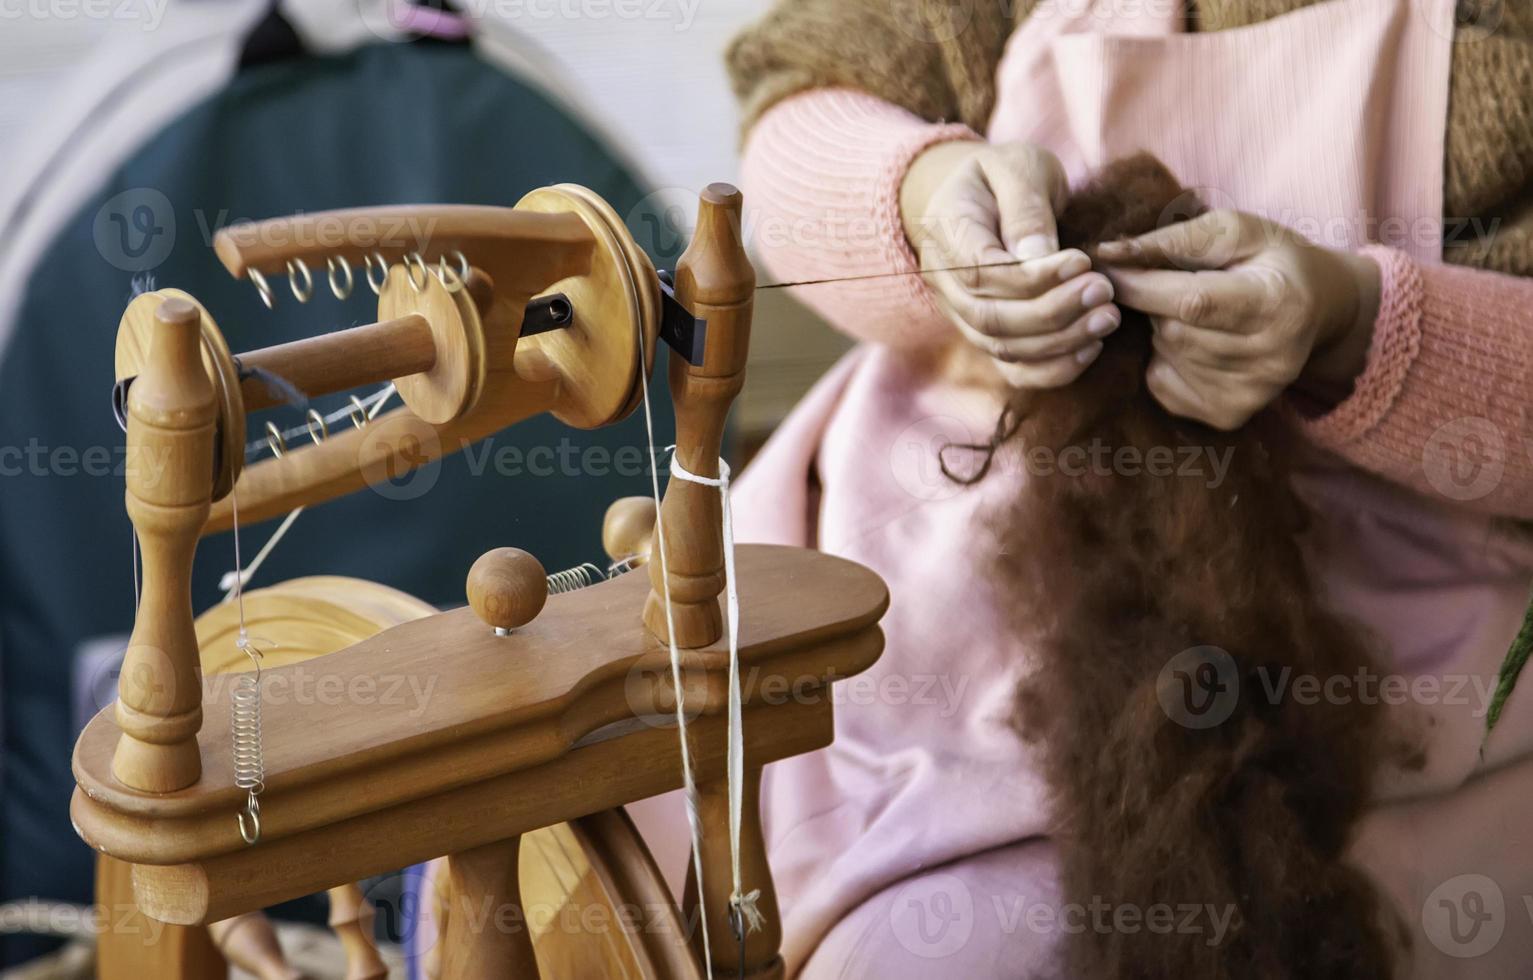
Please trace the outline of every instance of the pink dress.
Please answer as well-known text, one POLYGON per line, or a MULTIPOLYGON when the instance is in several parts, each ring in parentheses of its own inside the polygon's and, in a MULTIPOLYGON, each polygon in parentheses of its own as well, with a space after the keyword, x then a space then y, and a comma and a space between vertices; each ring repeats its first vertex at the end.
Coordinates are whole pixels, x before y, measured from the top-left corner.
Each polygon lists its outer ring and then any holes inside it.
MULTIPOLYGON (((1488 699, 1533 587, 1533 541, 1502 518, 1533 517, 1533 426, 1528 421, 1533 335, 1524 321, 1533 291, 1525 280, 1437 266, 1452 0, 1334 0, 1247 29, 1182 36, 1156 5, 1045 0, 1012 39, 998 76, 999 98, 988 137, 1048 144, 1076 178, 1099 162, 1142 147, 1156 153, 1211 202, 1266 214, 1334 247, 1368 247, 1384 273, 1384 301, 1368 366, 1351 399, 1308 426, 1319 448, 1296 482, 1325 521, 1314 553, 1333 600, 1381 639, 1386 683, 1354 693, 1386 700, 1396 723, 1429 735, 1424 770, 1384 772, 1351 854, 1375 876, 1412 932, 1407 977, 1527 977, 1533 968, 1533 853, 1526 829, 1533 802, 1533 682, 1524 680, 1481 753, 1488 699)), ((804 289, 802 297, 864 343, 819 383, 752 464, 734 495, 739 539, 815 545, 873 567, 891 586, 882 661, 838 688, 835 745, 767 768, 761 800, 793 977, 1046 976, 1056 937, 1090 911, 1058 906, 1049 797, 1035 760, 1007 722, 1030 658, 1008 641, 975 548, 985 512, 1026 476, 1000 473, 969 489, 950 484, 935 467, 939 445, 987 437, 999 406, 993 393, 946 378, 933 351, 954 335, 917 277, 804 289)), ((758 248, 776 278, 815 278, 915 268, 898 221, 897 187, 910 158, 938 139, 977 138, 962 127, 929 124, 861 93, 822 90, 786 100, 761 119, 746 150, 745 191, 759 222, 818 228, 878 226, 879 242, 837 242, 834 236, 763 236, 758 248)), ((630 807, 672 883, 680 884, 687 834, 674 796, 630 807)), ((1216 910, 1185 908, 1177 920, 1217 941, 1229 924, 1216 910)))

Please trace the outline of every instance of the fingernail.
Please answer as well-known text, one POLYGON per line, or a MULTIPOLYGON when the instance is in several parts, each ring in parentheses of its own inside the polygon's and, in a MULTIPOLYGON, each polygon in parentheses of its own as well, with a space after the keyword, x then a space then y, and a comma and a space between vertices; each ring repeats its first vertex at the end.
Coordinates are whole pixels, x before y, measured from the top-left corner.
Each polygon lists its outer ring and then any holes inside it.
POLYGON ((1099 355, 1103 348, 1102 342, 1096 342, 1082 349, 1075 355, 1077 361, 1082 364, 1089 364, 1099 355))
POLYGON ((1018 241, 1013 249, 1013 253, 1019 260, 1030 260, 1054 253, 1059 250, 1057 240, 1050 236, 1042 234, 1034 234, 1026 237, 1018 241))
POLYGON ((1101 242, 1097 247, 1098 254, 1105 259, 1120 258, 1128 258, 1139 254, 1141 250, 1138 242, 1131 240, 1101 242))
POLYGON ((1104 280, 1097 280, 1083 290, 1081 297, 1082 306, 1089 309, 1107 302, 1112 299, 1113 293, 1111 284, 1104 280))
POLYGON ((1115 308, 1098 311, 1090 317, 1087 326, 1087 330, 1091 335, 1100 336, 1110 333, 1120 325, 1120 314, 1115 308))
POLYGON ((1058 272, 1058 277, 1061 282, 1071 279, 1089 270, 1091 265, 1090 259, 1084 254, 1078 252, 1073 254, 1062 263, 1058 272))

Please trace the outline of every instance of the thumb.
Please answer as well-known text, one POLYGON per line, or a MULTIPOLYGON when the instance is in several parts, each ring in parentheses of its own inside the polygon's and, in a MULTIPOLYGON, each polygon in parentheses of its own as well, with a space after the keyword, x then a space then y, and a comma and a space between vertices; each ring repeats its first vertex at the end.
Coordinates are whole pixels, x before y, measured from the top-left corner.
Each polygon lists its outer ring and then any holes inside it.
POLYGON ((996 201, 1001 241, 1008 252, 1022 260, 1037 258, 1058 252, 1059 244, 1055 215, 1066 199, 1068 185, 1062 168, 1052 153, 1037 147, 1022 146, 1014 153, 985 157, 981 164, 987 182, 996 201))

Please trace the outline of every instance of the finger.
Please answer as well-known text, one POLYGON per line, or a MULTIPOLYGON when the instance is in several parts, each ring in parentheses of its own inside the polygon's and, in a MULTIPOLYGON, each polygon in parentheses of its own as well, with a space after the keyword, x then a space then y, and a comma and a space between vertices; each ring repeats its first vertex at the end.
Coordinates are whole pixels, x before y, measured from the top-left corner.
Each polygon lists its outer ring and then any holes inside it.
POLYGON ((1003 246, 1014 255, 1024 259, 1040 257, 1059 250, 1055 213, 1065 202, 1068 185, 1062 168, 1053 154, 1028 147, 1013 154, 987 155, 979 158, 982 172, 995 197, 999 215, 999 229, 1003 246))
POLYGON ((1171 414, 1210 424, 1209 417, 1211 413, 1203 395, 1188 382, 1173 360, 1157 354, 1151 360, 1146 373, 1146 386, 1152 396, 1171 414))
POLYGON ((1015 388, 1031 388, 1038 389, 1063 387, 1075 381, 1101 353, 1101 344, 1097 343, 1076 353, 1038 362, 1012 362, 996 361, 996 367, 1008 384, 1015 388))
POLYGON ((992 261, 950 266, 927 262, 932 277, 947 271, 953 274, 950 281, 972 296, 993 299, 1035 299, 1056 286, 1090 271, 1090 259, 1079 249, 1065 250, 1031 260, 1021 261, 997 248, 992 255, 984 256, 992 261))
POLYGON ((1270 387, 1228 372, 1213 370, 1179 359, 1158 354, 1152 358, 1146 374, 1147 389, 1172 414, 1191 419, 1224 431, 1236 430, 1268 402, 1275 393, 1270 387))
POLYGON ((1235 332, 1252 332, 1260 326, 1260 313, 1266 308, 1267 292, 1260 282, 1239 272, 1219 271, 1188 272, 1154 269, 1136 269, 1108 266, 1103 271, 1113 284, 1121 304, 1155 316, 1167 317, 1198 326, 1235 332))
POLYGON ((975 331, 972 337, 965 333, 967 339, 995 359, 1008 362, 1036 362, 1076 353, 1097 343, 1117 329, 1121 323, 1121 312, 1110 304, 1098 307, 1082 315, 1063 329, 1050 333, 1012 338, 989 336, 975 331))
POLYGON ((1267 246, 1277 227, 1251 215, 1228 209, 1220 209, 1125 240, 1103 243, 1097 247, 1097 254, 1103 261, 1190 270, 1222 268, 1254 254, 1267 246))
POLYGON ((1099 273, 1086 274, 1054 287, 1035 299, 1010 300, 976 296, 961 288, 950 271, 933 273, 933 284, 951 314, 980 333, 992 338, 1010 338, 1051 334, 1066 328, 1084 313, 1109 304, 1114 295, 1111 283, 1099 273))
POLYGON ((1257 356, 1249 339, 1245 335, 1195 326, 1170 318, 1156 317, 1151 319, 1153 328, 1152 342, 1154 349, 1176 360, 1185 361, 1212 368, 1229 370, 1257 356))

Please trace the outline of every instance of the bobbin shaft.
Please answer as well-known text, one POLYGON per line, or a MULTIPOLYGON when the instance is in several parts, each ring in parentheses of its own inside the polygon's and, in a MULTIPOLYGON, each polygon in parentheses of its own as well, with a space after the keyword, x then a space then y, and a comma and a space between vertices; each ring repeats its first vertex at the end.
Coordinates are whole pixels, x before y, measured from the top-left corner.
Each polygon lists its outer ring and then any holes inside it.
MULTIPOLYGON (((432 329, 424 316, 413 314, 260 349, 238 356, 244 369, 271 372, 308 396, 324 395, 432 370, 438 360, 432 329)), ((281 394, 272 390, 259 376, 243 377, 240 390, 247 413, 282 403, 281 394)))

